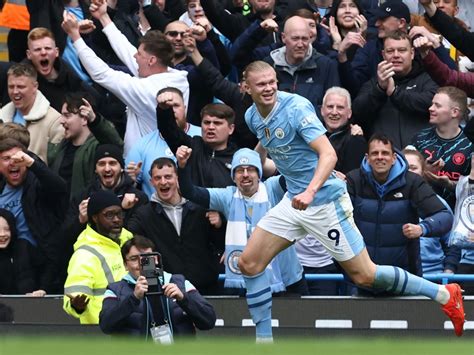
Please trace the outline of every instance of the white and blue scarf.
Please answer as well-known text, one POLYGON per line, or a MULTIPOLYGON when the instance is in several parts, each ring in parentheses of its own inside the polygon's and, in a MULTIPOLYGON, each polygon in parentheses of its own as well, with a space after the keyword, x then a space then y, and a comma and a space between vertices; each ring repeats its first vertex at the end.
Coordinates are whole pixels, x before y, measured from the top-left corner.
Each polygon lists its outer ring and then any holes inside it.
MULTIPOLYGON (((238 267, 238 260, 247 243, 248 238, 255 228, 260 220, 268 211, 271 207, 268 196, 266 186, 261 182, 259 182, 259 187, 255 195, 250 198, 245 198, 237 188, 233 196, 229 210, 225 241, 225 264, 226 274, 224 287, 233 288, 245 288, 245 283, 238 267)), ((282 278, 280 267, 274 258, 265 270, 270 281, 272 293, 286 291, 282 278)))

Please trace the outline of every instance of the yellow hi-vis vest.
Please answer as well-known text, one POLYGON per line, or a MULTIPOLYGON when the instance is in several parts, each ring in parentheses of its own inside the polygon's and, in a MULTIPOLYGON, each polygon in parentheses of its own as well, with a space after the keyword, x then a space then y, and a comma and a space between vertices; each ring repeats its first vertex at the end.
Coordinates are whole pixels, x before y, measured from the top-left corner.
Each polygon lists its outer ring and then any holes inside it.
POLYGON ((120 237, 120 245, 105 236, 101 235, 91 228, 88 223, 86 228, 79 236, 77 241, 74 245, 74 253, 69 261, 68 270, 68 275, 64 287, 63 309, 69 314, 79 319, 82 324, 98 324, 104 294, 109 283, 120 281, 127 272, 124 265, 121 253, 121 246, 128 240, 132 238, 132 234, 123 228, 120 237), (81 294, 87 295, 89 302, 85 310, 82 314, 78 314, 71 305, 70 299, 67 294, 74 296, 81 294))

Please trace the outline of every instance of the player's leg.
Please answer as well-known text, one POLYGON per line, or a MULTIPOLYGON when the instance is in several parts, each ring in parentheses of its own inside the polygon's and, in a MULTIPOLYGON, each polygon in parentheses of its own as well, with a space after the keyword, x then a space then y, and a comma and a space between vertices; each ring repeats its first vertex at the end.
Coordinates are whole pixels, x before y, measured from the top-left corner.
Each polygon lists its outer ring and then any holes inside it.
POLYGON ((372 262, 363 243, 363 238, 353 220, 352 213, 352 205, 347 194, 327 205, 319 213, 327 213, 326 218, 329 222, 326 232, 319 228, 314 228, 313 232, 327 249, 330 254, 338 261, 345 270, 350 278, 359 286, 382 289, 396 294, 407 295, 424 295, 443 305, 443 309, 453 322, 456 334, 461 336, 464 320, 464 314, 460 287, 456 283, 447 286, 439 285, 409 273, 405 270, 395 266, 377 265, 372 262))
POLYGON ((243 275, 246 285, 247 291, 246 295, 249 311, 256 326, 256 334, 258 342, 272 341, 271 313, 272 299, 272 294, 270 285, 270 281, 265 271, 266 267, 275 256, 282 250, 292 244, 287 240, 279 237, 258 227, 256 227, 245 248, 239 259, 239 268, 243 275))
POLYGON ((435 284, 415 275, 409 273, 405 270, 395 266, 379 265, 374 264, 369 255, 365 247, 357 256, 345 261, 339 261, 339 263, 356 285, 363 287, 382 289, 396 294, 415 295, 423 295, 442 303, 446 303, 449 298, 449 293, 445 292, 444 288, 439 285, 435 284))
POLYGON ((257 341, 268 339, 272 339, 271 318, 271 303, 272 297, 270 285, 270 281, 265 271, 266 267, 275 256, 281 251, 291 245, 294 240, 301 238, 306 234, 299 224, 294 222, 295 216, 299 212, 291 207, 291 201, 285 197, 261 219, 249 240, 242 254, 239 259, 239 267, 244 277, 247 289, 247 301, 249 306, 249 310, 253 320, 256 325, 257 341))
POLYGON ((275 256, 281 251, 293 244, 286 239, 280 237, 257 226, 248 241, 246 246, 239 259, 239 268, 244 276, 254 276, 264 271, 266 267, 275 256))
POLYGON ((406 295, 423 295, 428 297, 443 305, 442 309, 451 320, 453 324, 456 335, 461 336, 463 332, 464 318, 464 310, 461 289, 458 284, 439 285, 412 274, 398 267, 386 265, 377 265, 373 263, 368 254, 365 248, 360 254, 349 260, 340 262, 340 264, 355 283, 360 286, 381 289, 397 294, 406 295))

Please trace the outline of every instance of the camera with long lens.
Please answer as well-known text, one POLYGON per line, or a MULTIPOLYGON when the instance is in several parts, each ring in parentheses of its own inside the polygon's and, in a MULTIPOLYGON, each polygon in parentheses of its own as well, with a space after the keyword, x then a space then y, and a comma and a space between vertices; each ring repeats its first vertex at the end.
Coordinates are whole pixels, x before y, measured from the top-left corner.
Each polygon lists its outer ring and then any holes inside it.
POLYGON ((162 287, 164 283, 164 277, 163 268, 161 260, 161 254, 156 252, 146 253, 140 254, 140 275, 146 277, 148 284, 148 290, 147 295, 162 295, 163 293, 162 287))

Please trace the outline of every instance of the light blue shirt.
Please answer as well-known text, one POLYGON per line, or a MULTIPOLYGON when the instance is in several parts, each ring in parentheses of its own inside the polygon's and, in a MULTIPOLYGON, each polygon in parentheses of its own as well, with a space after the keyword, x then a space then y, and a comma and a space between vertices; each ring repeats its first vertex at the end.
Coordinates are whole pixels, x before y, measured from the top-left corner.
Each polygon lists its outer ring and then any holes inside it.
POLYGON ((13 117, 12 122, 23 126, 26 126, 26 119, 25 121, 24 117, 19 110, 15 110, 15 113, 13 117))
MULTIPOLYGON (((155 191, 155 189, 151 184, 149 171, 154 160, 161 157, 166 157, 176 161, 176 159, 166 142, 157 129, 144 136, 134 143, 126 158, 126 165, 132 161, 136 163, 142 162, 141 172, 136 180, 142 184, 142 190, 148 195, 149 199, 155 191)), ((201 136, 201 128, 190 124, 189 123, 185 131, 190 136, 201 136)))
MULTIPOLYGON (((297 95, 279 91, 277 95, 277 101, 271 112, 265 118, 260 115, 255 104, 248 109, 245 115, 246 122, 250 129, 254 133, 265 148, 275 163, 280 173, 285 176, 290 199, 306 190, 313 177, 320 157, 308 144, 325 134, 326 130, 317 116, 313 106, 307 99, 297 95)), ((332 174, 317 193, 311 205, 321 205, 335 200, 346 191, 345 183, 332 174)))
POLYGON ((18 235, 18 239, 24 239, 29 241, 32 245, 37 246, 37 242, 31 233, 27 224, 24 214, 21 202, 22 195, 23 191, 23 187, 14 188, 6 184, 3 191, 0 195, 0 207, 8 210, 14 215, 16 222, 16 227, 18 235))

